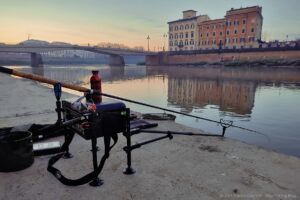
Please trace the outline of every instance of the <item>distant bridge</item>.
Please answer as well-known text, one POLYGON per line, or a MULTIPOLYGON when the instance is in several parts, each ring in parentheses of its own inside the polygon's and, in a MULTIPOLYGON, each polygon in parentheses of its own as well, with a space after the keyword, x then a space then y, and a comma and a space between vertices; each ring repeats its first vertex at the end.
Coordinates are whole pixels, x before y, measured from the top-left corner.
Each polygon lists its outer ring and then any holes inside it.
POLYGON ((39 46, 35 45, 34 46, 24 45, 2 45, 4 46, 0 46, 0 52, 17 53, 27 53, 31 54, 31 65, 34 66, 38 66, 43 64, 41 53, 52 52, 50 51, 69 50, 81 50, 96 53, 102 54, 109 55, 109 65, 115 66, 115 65, 119 66, 123 66, 125 64, 123 55, 124 56, 140 56, 155 55, 158 53, 153 52, 128 49, 113 48, 95 47, 88 46, 68 45, 43 45, 39 46))

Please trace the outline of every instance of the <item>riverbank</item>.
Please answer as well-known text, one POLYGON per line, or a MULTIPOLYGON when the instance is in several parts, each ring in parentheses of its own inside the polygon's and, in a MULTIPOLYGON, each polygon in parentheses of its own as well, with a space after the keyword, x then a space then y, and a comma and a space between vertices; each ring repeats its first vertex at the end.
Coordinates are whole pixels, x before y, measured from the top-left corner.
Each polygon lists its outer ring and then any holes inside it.
POLYGON ((239 63, 239 65, 249 64, 262 66, 265 65, 270 65, 274 66, 285 65, 285 64, 299 66, 300 55, 300 51, 299 47, 294 49, 275 49, 271 50, 263 49, 230 49, 219 51, 218 50, 188 51, 162 52, 156 55, 150 55, 146 56, 146 65, 151 65, 155 66, 164 65, 190 65, 196 64, 200 65, 207 64, 227 65, 235 64, 239 63))
POLYGON ((300 60, 295 60, 275 59, 270 59, 268 60, 255 60, 251 61, 247 60, 227 61, 215 62, 206 62, 206 61, 191 63, 175 64, 171 64, 168 66, 207 66, 205 67, 216 66, 235 67, 262 67, 260 68, 267 67, 271 67, 290 68, 300 68, 300 60))
MULTIPOLYGON (((97 199, 101 198, 110 199, 240 199, 297 199, 300 195, 299 189, 300 181, 300 159, 270 151, 227 138, 222 139, 218 138, 177 136, 172 140, 163 140, 143 147, 132 152, 133 168, 138 172, 131 176, 122 175, 122 170, 126 163, 125 153, 122 149, 125 144, 125 139, 120 135, 118 145, 114 147, 101 175, 104 185, 99 188, 94 188, 87 185, 76 187, 68 187, 61 184, 46 170, 49 156, 36 157, 33 165, 28 169, 13 173, 0 173, 0 199, 97 199)), ((0 127, 29 123, 54 123, 57 115, 52 111, 55 107, 55 100, 52 89, 43 87, 36 83, 28 80, 14 78, 0 73, 0 103, 1 107, 0 122, 0 127), (50 113, 41 113, 46 110, 50 113)), ((76 178, 90 171, 92 166, 92 158, 90 150, 90 142, 76 136, 70 150, 75 157, 69 160, 61 160, 57 165, 66 176, 76 178)), ((172 122, 159 122, 159 130, 200 131, 172 122)), ((141 134, 133 137, 133 143, 147 139, 154 138, 150 135, 141 134)), ((71 94, 63 94, 63 98, 70 98, 71 94)), ((102 142, 98 145, 103 149, 102 142)))

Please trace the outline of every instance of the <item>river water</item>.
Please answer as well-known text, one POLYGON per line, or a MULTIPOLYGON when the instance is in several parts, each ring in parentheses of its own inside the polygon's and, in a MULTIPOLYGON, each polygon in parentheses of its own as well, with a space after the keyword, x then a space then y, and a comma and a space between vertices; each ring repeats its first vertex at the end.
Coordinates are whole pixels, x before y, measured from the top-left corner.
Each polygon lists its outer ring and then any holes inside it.
MULTIPOLYGON (((110 67, 106 65, 55 66, 49 65, 42 68, 20 67, 13 67, 20 70, 67 82, 89 87, 89 81, 91 70, 98 69, 103 80, 102 89, 105 93, 132 99, 190 114, 219 121, 221 119, 232 120, 234 125, 256 130, 264 134, 263 135, 234 128, 227 129, 226 137, 234 138, 247 143, 256 145, 283 153, 300 157, 300 69, 284 68, 244 68, 222 67, 172 67, 160 66, 156 67, 129 65, 124 67, 110 67)), ((222 133, 222 127, 210 122, 195 119, 181 115, 177 115, 176 122, 211 133, 222 133)), ((161 111, 128 103, 126 103, 131 109, 142 113, 161 112, 161 111)))

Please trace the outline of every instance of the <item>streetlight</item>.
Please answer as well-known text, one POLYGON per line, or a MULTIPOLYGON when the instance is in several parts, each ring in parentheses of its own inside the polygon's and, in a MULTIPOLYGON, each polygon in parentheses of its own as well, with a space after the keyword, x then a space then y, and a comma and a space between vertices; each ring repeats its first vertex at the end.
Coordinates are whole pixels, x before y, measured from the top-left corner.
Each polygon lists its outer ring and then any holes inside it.
POLYGON ((163 35, 164 46, 163 47, 163 51, 165 51, 165 38, 167 38, 167 34, 165 32, 163 35))
POLYGON ((147 38, 148 42, 148 52, 149 50, 149 41, 150 39, 149 34, 147 38))

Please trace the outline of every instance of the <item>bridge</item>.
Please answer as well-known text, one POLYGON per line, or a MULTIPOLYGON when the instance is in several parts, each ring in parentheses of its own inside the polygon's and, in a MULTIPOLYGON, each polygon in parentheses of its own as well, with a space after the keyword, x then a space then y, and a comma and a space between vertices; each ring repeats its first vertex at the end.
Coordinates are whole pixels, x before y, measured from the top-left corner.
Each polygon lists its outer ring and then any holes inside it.
POLYGON ((142 56, 155 55, 158 53, 153 52, 128 49, 113 48, 93 47, 89 46, 69 45, 64 45, 60 46, 56 45, 43 45, 39 46, 35 45, 34 46, 24 45, 2 45, 4 46, 0 46, 0 52, 13 53, 27 53, 31 55, 31 65, 34 66, 39 66, 43 64, 42 56, 41 53, 52 52, 50 51, 71 50, 81 50, 96 53, 102 54, 109 55, 109 65, 114 66, 124 66, 125 62, 124 61, 124 57, 122 56, 130 56, 128 55, 135 56, 142 56))

